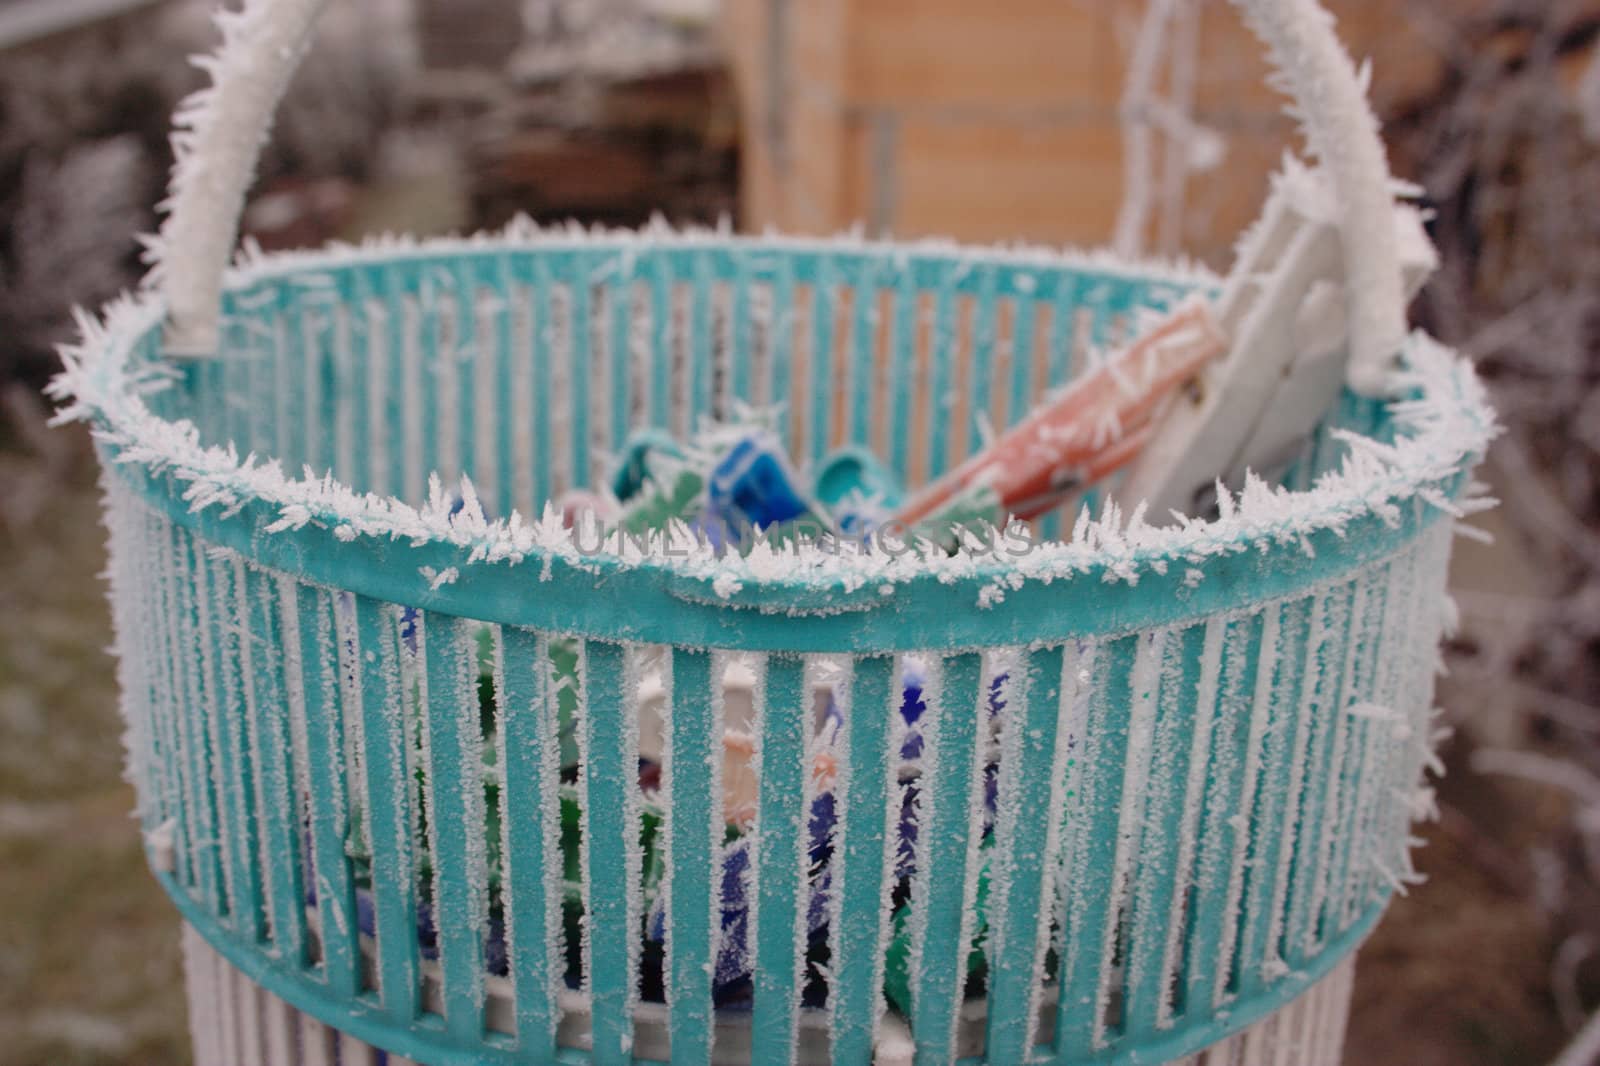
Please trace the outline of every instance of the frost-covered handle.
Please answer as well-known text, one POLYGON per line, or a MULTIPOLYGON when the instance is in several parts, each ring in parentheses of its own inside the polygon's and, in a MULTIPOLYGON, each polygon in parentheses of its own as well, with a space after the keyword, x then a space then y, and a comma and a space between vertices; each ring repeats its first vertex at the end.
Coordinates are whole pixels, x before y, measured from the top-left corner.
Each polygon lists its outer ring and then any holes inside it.
POLYGON ((1368 101, 1367 85, 1338 38, 1332 17, 1317 0, 1233 0, 1254 32, 1264 41, 1277 71, 1272 83, 1292 96, 1311 150, 1328 173, 1336 196, 1347 291, 1349 365, 1346 378, 1354 390, 1371 396, 1383 393, 1406 335, 1405 292, 1394 222, 1390 172, 1377 121, 1368 101))
MULTIPOLYGON (((245 196, 278 103, 303 52, 317 16, 329 0, 247 0, 239 12, 219 14, 224 40, 218 53, 199 62, 214 84, 186 100, 176 115, 175 156, 165 223, 152 247, 150 282, 163 288, 169 310, 168 349, 172 354, 201 355, 215 353, 222 278, 234 245, 245 196)), ((1296 100, 1312 149, 1329 172, 1340 199, 1341 232, 1349 290, 1350 382, 1365 393, 1380 390, 1405 334, 1404 302, 1399 261, 1393 233, 1388 165, 1361 78, 1334 31, 1332 19, 1316 0, 1233 0, 1274 57, 1282 83, 1296 100)))
POLYGON ((212 84, 186 99, 175 114, 173 141, 175 159, 164 209, 168 215, 146 255, 151 267, 146 283, 161 288, 168 308, 166 350, 173 355, 198 356, 214 354, 218 348, 218 324, 224 271, 233 252, 246 195, 279 102, 305 50, 316 19, 329 0, 247 0, 239 11, 220 10, 216 18, 224 40, 216 52, 195 62, 211 76, 212 84))

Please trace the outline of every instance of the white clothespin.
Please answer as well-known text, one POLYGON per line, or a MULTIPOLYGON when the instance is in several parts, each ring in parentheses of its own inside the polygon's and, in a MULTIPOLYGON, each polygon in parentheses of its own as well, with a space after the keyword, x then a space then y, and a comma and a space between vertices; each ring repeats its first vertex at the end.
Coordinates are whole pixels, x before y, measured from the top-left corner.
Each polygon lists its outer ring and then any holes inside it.
MULTIPOLYGON (((1202 510, 1217 480, 1237 488, 1248 469, 1267 477, 1280 472, 1298 454, 1299 446, 1336 401, 1346 376, 1345 307, 1342 254, 1335 203, 1322 174, 1291 158, 1275 179, 1261 220, 1243 237, 1238 256, 1215 305, 1216 319, 1231 342, 1227 356, 1210 364, 1177 398, 1114 494, 1127 512, 1144 500, 1151 516, 1202 510)), ((1438 266, 1438 256, 1424 230, 1422 212, 1412 204, 1396 202, 1392 213, 1407 300, 1416 294, 1438 266)))

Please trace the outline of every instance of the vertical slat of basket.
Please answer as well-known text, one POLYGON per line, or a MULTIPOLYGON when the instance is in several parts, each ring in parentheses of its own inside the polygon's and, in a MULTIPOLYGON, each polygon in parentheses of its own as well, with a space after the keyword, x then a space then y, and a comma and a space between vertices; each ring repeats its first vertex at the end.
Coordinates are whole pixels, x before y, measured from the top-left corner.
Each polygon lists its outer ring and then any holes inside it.
POLYGON ((151 673, 159 664, 152 646, 150 563, 143 533, 143 515, 127 487, 117 478, 101 477, 106 526, 109 532, 107 567, 116 640, 119 685, 128 728, 127 739, 130 776, 136 788, 136 810, 147 847, 152 845, 152 835, 167 819, 162 783, 164 751, 159 748, 155 732, 156 702, 159 697, 151 673))
POLYGON ((985 1046, 989 1063, 1023 1063, 1032 1053, 1043 942, 1049 931, 1043 891, 1043 875, 1049 849, 1050 812, 1066 802, 1054 793, 1058 727, 1062 718, 1062 674, 1067 658, 1063 646, 1037 649, 1027 654, 1022 677, 1013 678, 1001 740, 994 853, 991 867, 988 1005, 985 1046))
POLYGON ((815 271, 811 279, 811 319, 809 327, 809 361, 810 383, 805 392, 810 415, 810 425, 806 432, 805 453, 813 463, 822 458, 830 446, 832 430, 833 365, 835 356, 839 271, 836 257, 828 252, 819 252, 814 260, 815 271))
POLYGON ((944 264, 936 284, 934 318, 929 346, 930 366, 929 385, 925 400, 928 406, 928 450, 925 467, 927 478, 931 481, 943 473, 950 465, 950 434, 949 397, 953 384, 958 342, 955 303, 955 288, 963 266, 944 264))
POLYGON ((502 630, 500 688, 496 699, 503 771, 502 797, 505 840, 502 879, 510 975, 514 983, 518 1049, 533 1059, 554 1058, 558 1012, 556 969, 559 962, 561 860, 560 843, 558 719, 556 697, 550 690, 549 639, 530 630, 508 627, 502 630))
POLYGON ((1348 631, 1341 670, 1340 695, 1327 712, 1333 718, 1326 784, 1325 813, 1318 828, 1316 879, 1312 887, 1300 949, 1307 958, 1320 953, 1329 937, 1327 917, 1330 899, 1336 895, 1342 870, 1341 843, 1352 830, 1351 756, 1356 746, 1356 721, 1348 709, 1362 697, 1365 664, 1371 644, 1369 604, 1372 593, 1370 564, 1352 581, 1348 631))
POLYGON ((1248 919, 1247 895, 1252 883, 1253 843, 1256 832, 1254 818, 1263 785, 1263 768, 1268 732, 1272 728, 1280 659, 1291 653, 1284 634, 1284 605, 1272 604, 1260 611, 1260 633, 1250 633, 1248 668, 1241 679, 1241 697, 1248 700, 1248 726, 1243 730, 1238 764, 1241 780, 1235 806, 1237 821, 1229 818, 1226 831, 1214 823, 1210 828, 1219 840, 1231 836, 1231 852, 1226 854, 1227 870, 1217 920, 1221 927, 1208 1004, 1217 1009, 1236 994, 1243 963, 1241 942, 1248 919))
POLYGON ((1226 621, 1215 620, 1207 624, 1212 633, 1221 630, 1220 671, 1211 743, 1205 751, 1203 811, 1197 823, 1194 887, 1178 997, 1181 1002, 1180 1016, 1193 1011, 1201 1015, 1210 1010, 1227 969, 1222 946, 1236 922, 1230 908, 1230 875, 1237 844, 1243 841, 1246 827, 1235 815, 1246 808, 1245 779, 1252 773, 1248 750, 1252 686, 1262 647, 1264 620, 1260 613, 1226 621))
POLYGON ((328 342, 323 362, 324 384, 320 416, 327 419, 325 449, 327 457, 323 469, 331 469, 342 484, 361 487, 363 480, 358 465, 369 444, 369 438, 357 437, 353 431, 357 412, 365 409, 364 397, 365 379, 357 365, 355 349, 359 339, 354 335, 359 327, 356 281, 359 272, 346 270, 337 275, 333 297, 326 308, 330 323, 324 335, 328 342))
POLYGON ((586 902, 594 1060, 601 1065, 630 1063, 633 1038, 633 1008, 637 999, 637 961, 640 931, 639 896, 640 863, 636 704, 637 668, 633 653, 620 645, 589 640, 585 643, 580 724, 585 740, 582 750, 586 788, 584 798, 584 837, 586 902))
POLYGON ((595 485, 595 471, 591 469, 593 413, 592 379, 595 366, 592 274, 599 262, 596 253, 578 249, 563 261, 569 293, 568 307, 567 352, 569 360, 570 404, 570 460, 572 472, 571 488, 595 485))
MULTIPOLYGON (((331 593, 296 582, 294 612, 297 626, 301 708, 291 708, 304 715, 308 764, 311 854, 325 980, 334 995, 353 998, 361 987, 359 940, 351 865, 344 845, 350 814, 343 766, 345 752, 331 593)), ((291 643, 291 661, 297 659, 291 643)))
POLYGON ((1216 661, 1206 659, 1206 649, 1221 653, 1206 624, 1177 630, 1169 635, 1161 679, 1145 817, 1125 951, 1124 1032, 1150 1036, 1169 1025, 1172 1012, 1171 990, 1177 965, 1176 948, 1184 920, 1183 899, 1191 873, 1192 849, 1186 846, 1185 830, 1192 833, 1191 803, 1198 805, 1201 799, 1193 771, 1195 759, 1204 767, 1215 708, 1216 661))
POLYGON ((1345 584, 1332 587, 1313 599, 1315 618, 1312 643, 1306 650, 1307 676, 1303 682, 1300 710, 1302 740, 1294 750, 1289 802, 1283 825, 1284 853, 1280 856, 1279 887, 1275 890, 1270 962, 1276 970, 1290 966, 1298 954, 1293 947, 1297 938, 1303 937, 1304 912, 1314 877, 1307 873, 1314 861, 1310 833, 1320 812, 1319 795, 1326 769, 1328 737, 1336 705, 1343 661, 1341 651, 1348 626, 1349 586, 1345 584))
POLYGON ((240 606, 249 610, 255 716, 258 721, 258 784, 262 826, 262 846, 266 863, 271 935, 278 957, 285 964, 299 969, 306 964, 306 928, 304 884, 300 855, 295 776, 288 704, 287 669, 279 604, 280 590, 277 578, 253 567, 246 567, 240 606))
POLYGON ((914 379, 918 328, 917 318, 918 290, 916 286, 916 272, 913 263, 907 263, 905 268, 899 271, 893 294, 893 317, 891 329, 891 366, 889 378, 890 445, 888 455, 890 469, 903 480, 908 476, 911 461, 912 405, 917 390, 914 379))
POLYGON ((350 269, 343 280, 345 330, 344 355, 347 360, 341 402, 345 415, 341 420, 343 441, 340 455, 349 450, 350 471, 344 477, 345 483, 359 490, 383 492, 380 480, 387 472, 374 469, 375 464, 386 452, 388 441, 374 448, 374 430, 378 428, 386 439, 392 431, 390 424, 384 420, 380 405, 384 396, 373 370, 374 364, 382 365, 382 356, 373 351, 381 347, 381 339, 374 336, 375 325, 370 313, 374 302, 370 267, 350 269))
POLYGON ((522 317, 526 311, 522 289, 517 280, 509 252, 502 250, 485 268, 485 281, 500 306, 495 321, 493 349, 495 416, 495 464, 501 484, 493 505, 497 516, 507 516, 517 509, 526 517, 532 514, 530 455, 531 449, 524 435, 531 420, 527 380, 522 374, 527 359, 525 345, 528 339, 522 330, 532 322, 522 317))
POLYGON ((219 762, 223 791, 232 924, 235 932, 253 945, 261 939, 265 929, 257 813, 253 788, 254 772, 252 752, 247 733, 253 715, 244 685, 248 677, 240 668, 246 653, 243 635, 248 631, 239 609, 242 602, 235 589, 243 574, 243 561, 230 553, 208 562, 207 607, 217 652, 217 670, 219 674, 220 743, 219 762))
POLYGON ((648 279, 649 291, 650 353, 648 425, 670 432, 674 430, 673 313, 671 260, 667 254, 658 253, 652 257, 648 279))
POLYGON ((634 288, 638 274, 637 257, 633 248, 616 255, 613 260, 615 272, 608 287, 609 320, 607 339, 610 373, 610 403, 607 450, 613 454, 619 450, 633 425, 634 383, 633 364, 634 288))
POLYGON ((998 352, 997 269, 993 263, 985 263, 979 270, 972 315, 970 340, 967 346, 970 353, 969 381, 965 386, 968 396, 968 424, 963 458, 980 450, 986 433, 1000 427, 993 426, 991 416, 995 377, 999 368, 998 352))
POLYGON ((481 499, 487 505, 492 505, 494 484, 491 458, 488 462, 480 461, 478 449, 478 430, 481 413, 478 406, 478 375, 488 372, 489 362, 480 331, 477 309, 477 290, 471 258, 463 257, 454 264, 449 276, 451 296, 449 304, 455 327, 452 346, 441 353, 447 365, 453 368, 456 389, 455 444, 459 471, 472 479, 481 499))
POLYGON ((1321 665, 1313 742, 1308 750, 1299 828, 1296 835, 1295 882, 1283 938, 1282 959, 1295 970, 1314 958, 1318 913, 1322 907, 1334 833, 1342 800, 1339 784, 1348 716, 1344 709, 1350 701, 1349 688, 1360 643, 1362 588, 1357 580, 1338 585, 1329 592, 1328 644, 1319 657, 1321 665))
POLYGON ((774 266, 767 326, 769 350, 767 395, 771 403, 784 402, 787 408, 786 416, 780 420, 780 432, 787 450, 793 457, 796 437, 794 362, 794 348, 800 325, 796 302, 795 268, 792 256, 778 256, 774 266))
POLYGON ((481 737, 477 691, 478 671, 475 622, 429 613, 420 619, 426 652, 425 748, 426 752, 428 841, 433 863, 433 910, 442 980, 443 1013, 448 1031, 460 1040, 476 1042, 483 1033, 484 944, 486 893, 481 737))
POLYGON ((383 1007, 396 1021, 409 1025, 416 1016, 419 1005, 416 880, 405 719, 407 702, 401 682, 398 609, 363 596, 357 598, 355 607, 361 683, 361 726, 364 738, 367 802, 370 823, 371 877, 378 985, 383 1007))
POLYGON ((202 665, 202 647, 198 611, 199 566, 196 541, 185 528, 174 526, 174 548, 176 564, 178 651, 185 683, 185 700, 181 715, 191 801, 191 844, 200 898, 212 914, 222 915, 227 909, 216 803, 217 776, 214 772, 208 725, 212 713, 202 665))
POLYGON ((412 266, 412 273, 422 275, 408 280, 414 287, 417 316, 417 329, 415 345, 415 368, 408 366, 408 386, 414 390, 420 419, 416 434, 408 441, 420 454, 408 481, 414 480, 419 494, 413 501, 419 501, 426 492, 429 475, 437 473, 443 480, 449 477, 448 462, 454 449, 447 451, 443 431, 447 416, 440 409, 449 390, 441 378, 453 371, 443 365, 443 344, 451 328, 444 320, 444 300, 430 264, 412 266))
POLYGON ((851 296, 850 331, 848 340, 850 397, 847 410, 848 428, 845 438, 848 443, 868 448, 874 447, 873 423, 888 408, 884 397, 874 397, 874 371, 877 328, 877 290, 880 261, 877 256, 864 256, 851 266, 849 281, 851 296))
POLYGON ((715 277, 710 253, 707 249, 698 247, 690 253, 692 276, 690 299, 689 350, 690 356, 686 370, 689 379, 690 429, 698 426, 702 418, 714 414, 714 399, 713 362, 716 355, 712 308, 712 294, 715 277))
POLYGON ((733 258, 734 266, 729 351, 727 356, 730 366, 732 395, 745 404, 753 403, 751 372, 754 362, 754 334, 752 330, 752 256, 737 253, 733 258))
POLYGON ((1357 843, 1363 806, 1362 777, 1370 745, 1370 721, 1351 713, 1355 704, 1371 698, 1382 636, 1382 622, 1387 596, 1387 581, 1392 564, 1374 563, 1364 568, 1358 586, 1360 629, 1348 699, 1337 710, 1347 734, 1340 776, 1340 820, 1332 829, 1334 837, 1323 904, 1319 911, 1318 939, 1328 941, 1347 927, 1346 903, 1351 876, 1352 856, 1358 853, 1357 843))
POLYGON ((674 1062, 699 1063, 710 1061, 713 1040, 712 975, 715 963, 720 876, 717 854, 723 830, 716 770, 721 733, 720 696, 714 695, 710 654, 676 647, 672 659, 668 749, 663 778, 669 793, 668 836, 668 889, 670 904, 668 941, 670 1036, 674 1062))
POLYGON ((1033 406, 1032 399, 1036 354, 1038 350, 1037 317, 1040 300, 1037 290, 1039 282, 1038 275, 1020 268, 1011 273, 1011 284, 1014 294, 1009 301, 1012 310, 1011 327, 1011 379, 1006 418, 1007 427, 1019 423, 1033 406))
POLYGON ((141 509, 149 570, 152 641, 157 659, 152 665, 155 675, 153 705, 156 735, 162 754, 160 761, 163 781, 164 809, 173 829, 173 880, 185 888, 192 883, 192 866, 179 719, 183 702, 176 680, 178 668, 174 630, 176 612, 172 600, 172 588, 176 576, 172 570, 170 522, 163 516, 141 509))
POLYGON ((956 1022, 966 978, 973 922, 971 905, 976 891, 975 839, 983 803, 980 733, 988 730, 988 711, 980 684, 988 680, 981 655, 970 653, 948 657, 939 669, 931 673, 923 694, 928 706, 921 720, 925 748, 917 842, 917 870, 913 885, 912 938, 912 1027, 917 1043, 917 1062, 943 1062, 954 1058, 956 1022))
MULTIPOLYGON (((1378 874, 1374 866, 1382 834, 1387 831, 1386 813, 1393 801, 1387 794, 1403 745, 1395 736, 1395 722, 1372 722, 1369 749, 1362 775, 1363 802, 1355 835, 1354 853, 1342 919, 1345 925, 1353 921, 1377 886, 1378 874)), ((1413 583, 1419 558, 1413 548, 1390 563, 1382 587, 1384 593, 1378 663, 1374 664, 1373 703, 1383 707, 1400 707, 1400 679, 1407 654, 1406 635, 1410 634, 1413 583)))
POLYGON ((1104 1006, 1101 1000, 1105 947, 1118 918, 1113 903, 1113 879, 1133 695, 1132 675, 1146 635, 1130 635, 1098 648, 1092 673, 1088 720, 1085 724, 1086 745, 1079 799, 1069 816, 1070 840, 1061 891, 1066 895, 1056 1046, 1058 1058, 1067 1061, 1087 1057, 1100 1046, 1104 1006))
POLYGON ((553 439, 550 397, 552 393, 551 343, 553 316, 553 305, 550 280, 545 257, 539 256, 533 259, 531 278, 532 333, 530 338, 532 369, 532 407, 533 499, 542 512, 543 502, 551 498, 553 464, 550 457, 553 439))
POLYGON ((865 1066, 872 1061, 874 1039, 882 1007, 883 957, 887 927, 888 879, 893 850, 890 786, 898 761, 891 723, 899 717, 899 694, 893 657, 875 656, 855 660, 846 713, 846 752, 836 794, 839 834, 835 848, 833 890, 839 897, 832 924, 829 1001, 833 1061, 840 1066, 865 1066))
POLYGON ((1285 823, 1294 802, 1292 778, 1298 771, 1291 753, 1305 750, 1304 700, 1310 697, 1307 686, 1315 686, 1315 672, 1308 659, 1322 634, 1322 606, 1311 597, 1284 605, 1282 616, 1282 646, 1273 687, 1271 724, 1266 737, 1264 760, 1265 768, 1251 821, 1252 831, 1248 885, 1244 906, 1245 919, 1239 941, 1238 990, 1254 990, 1276 975, 1277 936, 1281 928, 1282 861, 1293 840, 1285 841, 1285 823))
POLYGON ((801 890, 808 861, 808 812, 805 808, 806 742, 812 720, 803 659, 775 656, 768 658, 763 698, 760 703, 758 854, 755 917, 752 940, 755 950, 752 1062, 786 1064, 794 1059, 804 963, 806 918, 801 890))

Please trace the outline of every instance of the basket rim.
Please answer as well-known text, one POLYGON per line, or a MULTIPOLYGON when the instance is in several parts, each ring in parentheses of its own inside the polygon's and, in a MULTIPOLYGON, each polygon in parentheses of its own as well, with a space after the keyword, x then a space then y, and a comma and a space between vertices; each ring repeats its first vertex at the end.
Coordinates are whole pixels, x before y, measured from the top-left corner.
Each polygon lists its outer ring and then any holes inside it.
MULTIPOLYGON (((1109 507, 1098 519, 1083 513, 1069 539, 1039 543, 1019 558, 968 554, 845 554, 813 548, 780 553, 759 545, 745 555, 692 550, 681 556, 583 551, 550 510, 535 520, 516 513, 490 521, 465 482, 466 505, 458 514, 434 478, 432 498, 420 507, 356 490, 309 469, 299 478, 254 455, 241 458, 232 444, 205 446, 191 421, 165 421, 151 412, 142 397, 170 380, 163 367, 132 369, 132 350, 161 325, 165 308, 158 295, 148 292, 113 302, 99 317, 79 312, 80 340, 61 351, 64 368, 49 388, 61 405, 56 422, 87 420, 114 463, 170 480, 172 500, 226 523, 246 510, 256 517, 256 533, 283 534, 318 528, 351 548, 403 542, 432 553, 425 593, 437 593, 469 566, 536 563, 547 583, 554 568, 581 572, 586 583, 629 574, 647 575, 678 600, 790 613, 830 614, 893 598, 901 587, 929 580, 966 592, 968 605, 992 609, 1023 588, 1081 579, 1135 585, 1144 577, 1180 575, 1188 588, 1203 580, 1208 562, 1249 552, 1314 555, 1314 541, 1345 538, 1352 528, 1376 520, 1375 528, 1398 529, 1410 500, 1460 518, 1465 477, 1498 430, 1485 390, 1466 360, 1419 331, 1409 338, 1390 409, 1401 433, 1393 446, 1346 432, 1346 460, 1301 493, 1250 478, 1240 493, 1221 493, 1219 518, 1158 527, 1109 507)), ((269 255, 248 249, 228 276, 229 292, 269 279, 402 257, 424 259, 462 254, 723 247, 738 251, 861 253, 870 256, 955 255, 985 263, 1099 271, 1198 287, 1213 279, 1209 272, 1185 265, 1140 265, 1104 253, 924 242, 758 236, 652 226, 640 231, 541 229, 521 221, 502 233, 430 240, 395 238, 269 255)))

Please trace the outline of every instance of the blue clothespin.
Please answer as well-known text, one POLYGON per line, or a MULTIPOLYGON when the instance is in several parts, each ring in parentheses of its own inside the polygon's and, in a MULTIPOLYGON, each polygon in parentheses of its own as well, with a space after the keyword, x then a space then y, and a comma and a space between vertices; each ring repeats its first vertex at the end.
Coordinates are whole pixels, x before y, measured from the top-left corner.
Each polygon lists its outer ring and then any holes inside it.
POLYGON ((708 481, 708 512, 735 528, 752 527, 759 531, 814 514, 812 506, 795 486, 797 479, 784 458, 777 440, 766 433, 756 433, 739 439, 716 465, 708 481))

